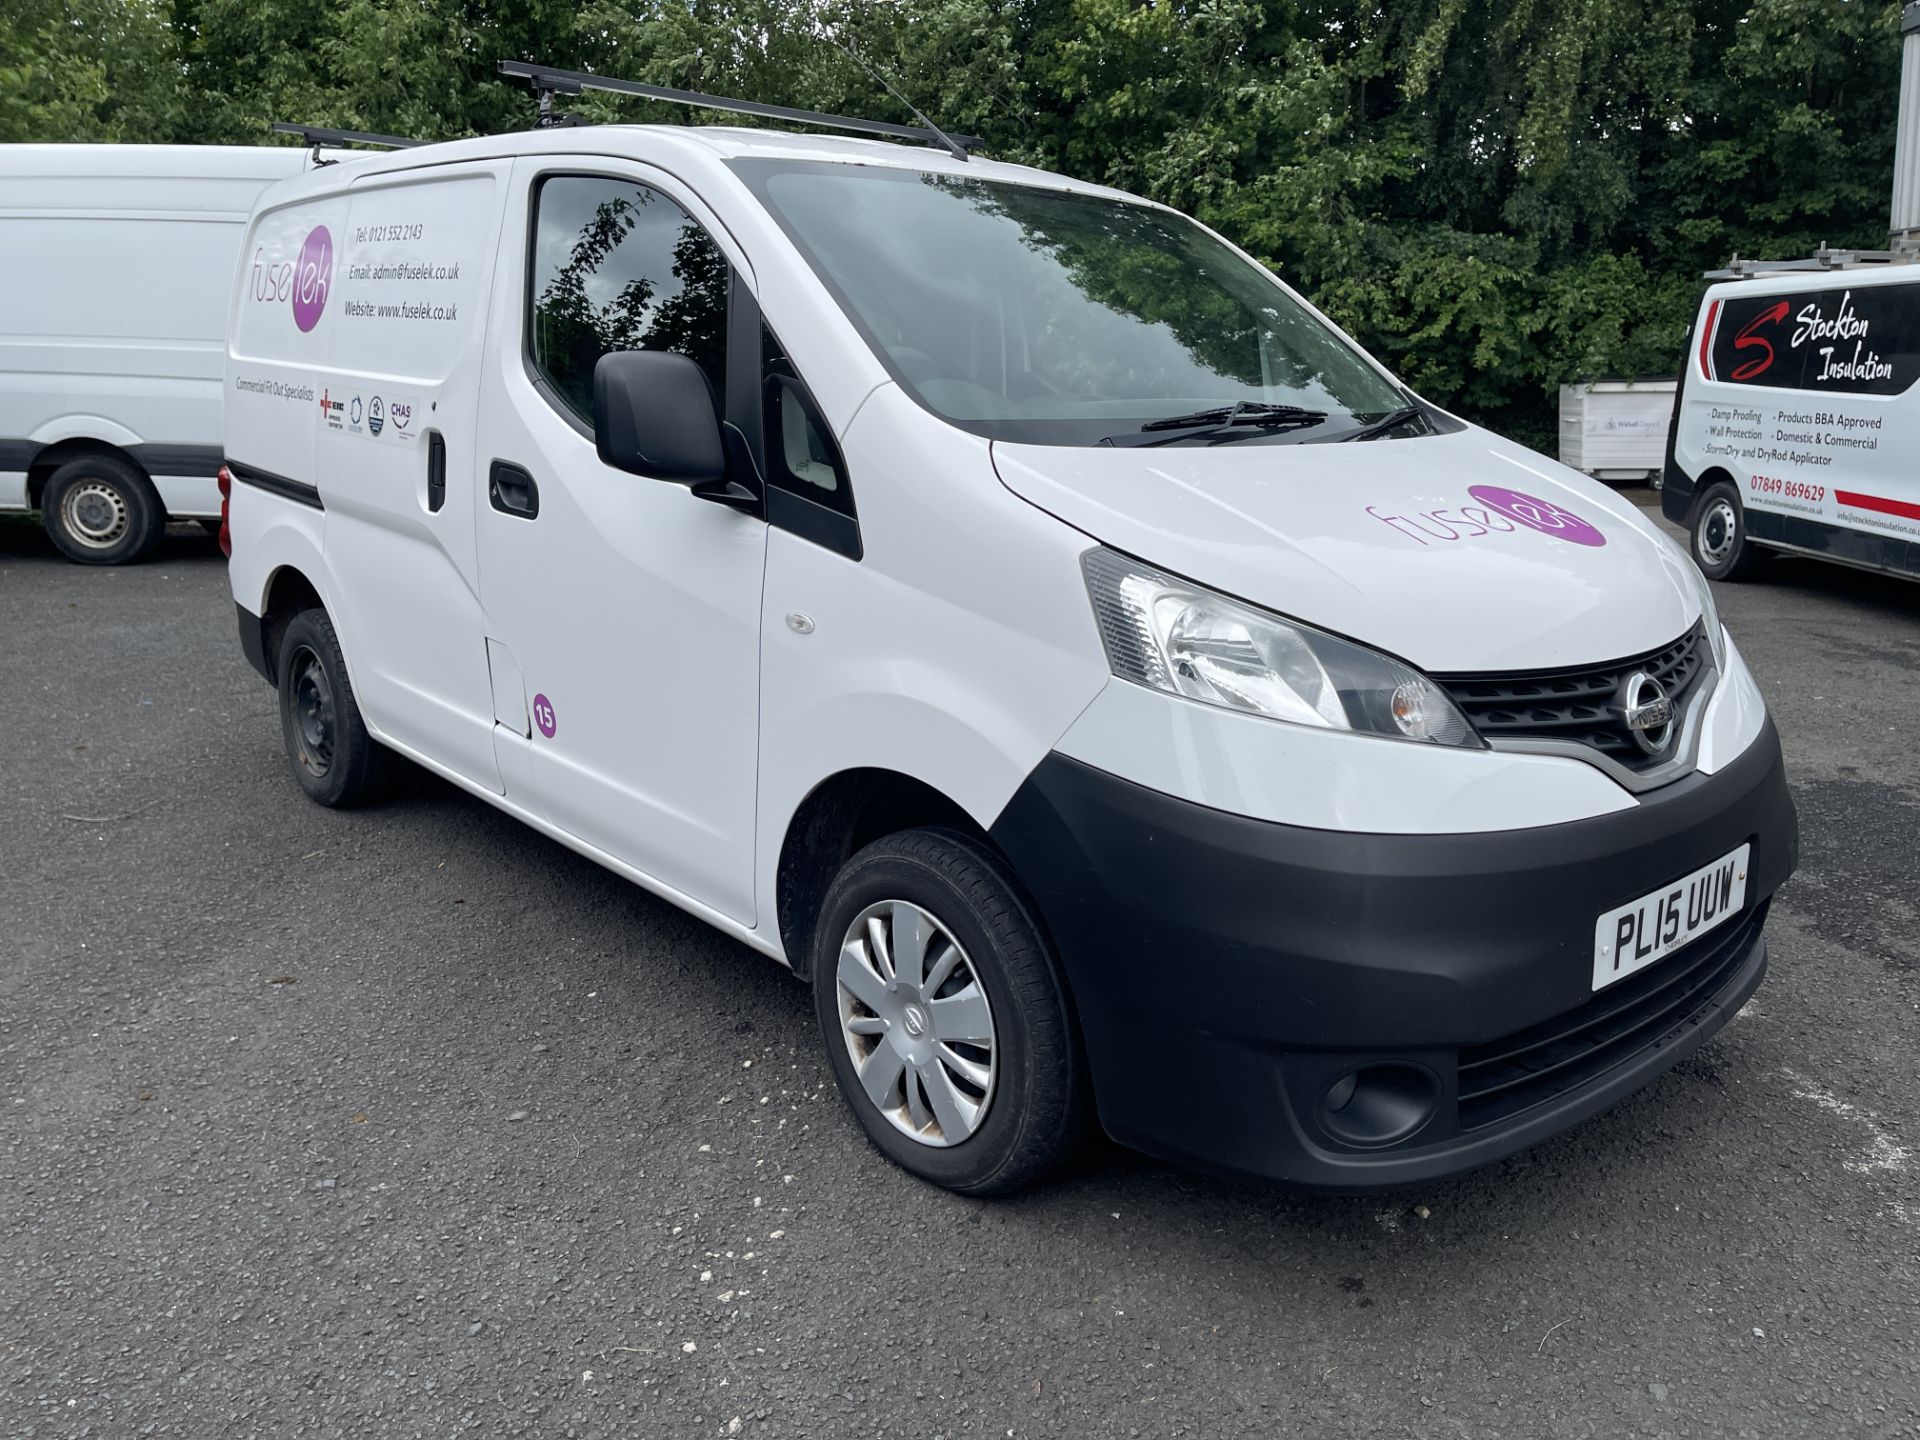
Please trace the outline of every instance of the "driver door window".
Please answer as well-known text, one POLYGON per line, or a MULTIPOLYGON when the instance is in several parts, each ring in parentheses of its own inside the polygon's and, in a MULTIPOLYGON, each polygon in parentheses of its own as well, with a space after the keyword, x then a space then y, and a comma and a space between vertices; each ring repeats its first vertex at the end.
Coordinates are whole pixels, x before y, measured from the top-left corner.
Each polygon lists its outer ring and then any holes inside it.
POLYGON ((547 399, 579 422, 591 425, 593 370, 601 355, 623 350, 663 350, 690 356, 704 369, 716 397, 724 393, 729 265, 710 235, 675 202, 647 185, 601 176, 560 175, 542 179, 535 194, 528 327, 530 361, 547 399))

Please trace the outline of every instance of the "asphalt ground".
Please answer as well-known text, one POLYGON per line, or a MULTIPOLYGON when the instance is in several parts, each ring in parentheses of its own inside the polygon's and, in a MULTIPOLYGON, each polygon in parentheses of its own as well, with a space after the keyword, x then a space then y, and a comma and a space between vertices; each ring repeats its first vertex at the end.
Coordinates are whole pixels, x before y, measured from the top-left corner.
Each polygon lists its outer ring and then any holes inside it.
POLYGON ((804 990, 779 968, 448 786, 417 774, 381 809, 338 815, 304 801, 285 767, 271 694, 240 658, 222 564, 204 536, 177 530, 155 563, 104 572, 64 564, 27 522, 0 522, 0 1120, 0 1433, 10 1436, 1364 1436, 1369 1437, 1884 1436, 1920 1434, 1920 1176, 1914 1116, 1920 1095, 1920 586, 1789 561, 1763 586, 1721 587, 1720 602, 1783 731, 1804 831, 1804 867, 1773 909, 1769 981, 1722 1036, 1646 1091, 1575 1131, 1485 1172, 1385 1198, 1315 1199, 1195 1177, 1102 1143, 1053 1185, 1005 1202, 962 1201, 913 1181, 870 1150, 833 1093, 804 990))

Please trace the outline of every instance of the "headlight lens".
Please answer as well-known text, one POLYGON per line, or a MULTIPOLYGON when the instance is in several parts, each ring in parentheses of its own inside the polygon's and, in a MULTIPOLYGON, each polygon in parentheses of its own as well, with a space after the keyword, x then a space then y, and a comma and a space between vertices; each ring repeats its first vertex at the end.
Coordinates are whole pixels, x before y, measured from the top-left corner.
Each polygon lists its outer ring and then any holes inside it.
POLYGON ((1483 742, 1443 691, 1431 680, 1396 659, 1204 589, 1112 551, 1095 548, 1082 562, 1111 669, 1121 678, 1186 698, 1292 723, 1427 743, 1480 748, 1483 742))

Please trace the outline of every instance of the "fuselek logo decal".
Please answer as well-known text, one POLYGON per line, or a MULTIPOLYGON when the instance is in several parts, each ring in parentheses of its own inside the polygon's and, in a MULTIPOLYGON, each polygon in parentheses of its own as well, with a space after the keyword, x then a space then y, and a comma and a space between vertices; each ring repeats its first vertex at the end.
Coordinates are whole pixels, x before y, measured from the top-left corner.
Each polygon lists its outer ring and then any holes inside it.
POLYGON ((1581 546, 1600 547, 1607 543, 1605 535, 1596 527, 1559 503, 1501 486, 1475 485, 1466 492, 1476 504, 1392 516, 1370 505, 1366 513, 1423 546, 1477 539, 1496 533, 1513 533, 1524 528, 1581 546))
POLYGON ((289 304, 295 325, 303 334, 313 331, 324 311, 333 279, 333 244, 326 226, 315 226, 308 234, 296 259, 289 261, 269 261, 263 246, 256 248, 251 269, 251 296, 256 303, 289 304))

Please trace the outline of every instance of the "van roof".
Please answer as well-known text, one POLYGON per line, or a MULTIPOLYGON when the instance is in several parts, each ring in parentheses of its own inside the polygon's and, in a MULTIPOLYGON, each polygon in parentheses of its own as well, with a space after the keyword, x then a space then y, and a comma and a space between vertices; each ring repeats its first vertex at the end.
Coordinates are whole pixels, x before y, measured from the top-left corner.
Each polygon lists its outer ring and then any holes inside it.
POLYGON ((363 157, 355 173, 402 170, 450 161, 548 153, 603 153, 657 161, 665 144, 699 149, 722 161, 752 157, 889 166, 925 172, 992 179, 1129 199, 1123 192, 1032 167, 973 156, 964 161, 932 146, 811 132, 724 125, 595 124, 520 131, 449 141, 363 157))
POLYGON ((1790 294, 1812 291, 1870 288, 1883 285, 1920 284, 1920 264, 1908 262, 1859 266, 1839 266, 1817 269, 1760 271, 1738 278, 1718 280, 1705 293, 1712 299, 1760 292, 1790 294))
POLYGON ((306 165, 306 151, 292 146, 226 146, 103 144, 0 144, 0 178, 168 178, 275 179, 298 173, 306 165))

